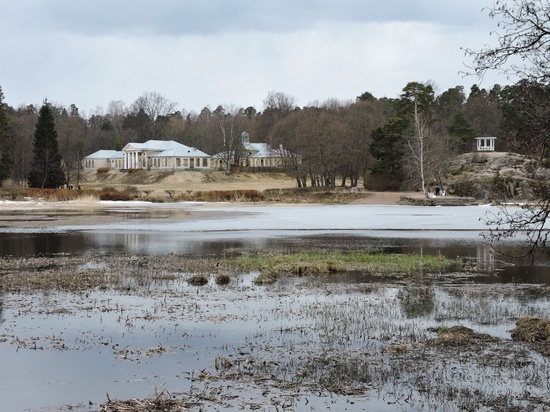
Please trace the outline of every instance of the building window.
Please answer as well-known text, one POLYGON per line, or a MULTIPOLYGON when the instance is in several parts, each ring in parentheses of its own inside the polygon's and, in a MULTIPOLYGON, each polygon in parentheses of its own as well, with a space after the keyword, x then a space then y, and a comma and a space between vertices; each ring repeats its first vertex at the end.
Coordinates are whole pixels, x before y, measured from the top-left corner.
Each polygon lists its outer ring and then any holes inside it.
POLYGON ((207 158, 203 158, 203 167, 207 167, 208 165, 208 160, 207 158))
POLYGON ((181 167, 181 160, 180 158, 176 158, 176 165, 177 167, 181 167))

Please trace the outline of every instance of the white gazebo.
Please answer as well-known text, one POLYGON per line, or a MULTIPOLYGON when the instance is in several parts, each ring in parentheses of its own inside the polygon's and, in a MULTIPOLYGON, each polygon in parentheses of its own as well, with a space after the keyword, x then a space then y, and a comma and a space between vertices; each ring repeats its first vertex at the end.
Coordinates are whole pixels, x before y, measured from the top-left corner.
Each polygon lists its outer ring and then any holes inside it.
POLYGON ((490 136, 482 136, 480 137, 476 137, 477 149, 477 151, 483 152, 486 151, 494 151, 495 149, 495 143, 496 137, 490 136))

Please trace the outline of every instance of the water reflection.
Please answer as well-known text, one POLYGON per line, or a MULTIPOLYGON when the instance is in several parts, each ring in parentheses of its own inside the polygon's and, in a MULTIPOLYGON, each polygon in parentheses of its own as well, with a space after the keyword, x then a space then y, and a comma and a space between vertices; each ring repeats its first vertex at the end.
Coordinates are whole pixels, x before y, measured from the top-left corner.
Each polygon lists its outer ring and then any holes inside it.
POLYGON ((78 233, 0 233, 0 256, 5 256, 24 257, 29 256, 52 255, 65 253, 68 254, 80 254, 93 247, 88 238, 78 233))
MULTIPOLYGON (((251 232, 191 232, 99 231, 73 231, 62 233, 0 233, 0 256, 26 257, 43 255, 48 256, 61 254, 80 255, 108 255, 127 254, 160 255, 171 253, 199 257, 212 257, 217 258, 230 257, 242 253, 263 253, 268 250, 287 252, 303 250, 321 250, 366 251, 380 251, 388 253, 405 253, 423 255, 440 255, 451 258, 461 257, 466 259, 466 263, 472 272, 493 273, 493 279, 482 276, 475 280, 480 282, 531 283, 550 283, 548 274, 549 260, 541 258, 533 265, 529 262, 517 261, 503 255, 496 255, 492 249, 480 239, 444 239, 384 237, 374 237, 367 230, 363 233, 334 233, 320 231, 313 234, 309 231, 287 231, 263 233, 251 232)), ((514 243, 500 247, 505 254, 512 255, 516 249, 514 243)), ((362 278, 364 282, 364 275, 358 274, 362 278)))
POLYGON ((397 296, 400 304, 401 309, 407 318, 410 319, 417 318, 430 315, 433 311, 435 307, 435 293, 433 288, 427 287, 410 286, 399 289, 397 296))

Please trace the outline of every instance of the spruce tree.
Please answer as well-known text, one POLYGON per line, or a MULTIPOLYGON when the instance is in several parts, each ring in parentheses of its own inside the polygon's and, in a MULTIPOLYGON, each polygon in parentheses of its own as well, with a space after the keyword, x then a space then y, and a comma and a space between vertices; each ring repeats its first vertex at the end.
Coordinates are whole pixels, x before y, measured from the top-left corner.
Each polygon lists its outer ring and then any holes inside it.
POLYGON ((49 104, 46 101, 40 110, 35 130, 33 145, 33 159, 28 177, 29 186, 35 188, 56 188, 65 184, 65 179, 55 126, 55 121, 52 110, 49 104))
POLYGON ((12 158, 11 131, 7 117, 5 104, 3 102, 3 95, 1 85, 0 88, 0 186, 2 186, 3 181, 10 176, 13 163, 12 158))

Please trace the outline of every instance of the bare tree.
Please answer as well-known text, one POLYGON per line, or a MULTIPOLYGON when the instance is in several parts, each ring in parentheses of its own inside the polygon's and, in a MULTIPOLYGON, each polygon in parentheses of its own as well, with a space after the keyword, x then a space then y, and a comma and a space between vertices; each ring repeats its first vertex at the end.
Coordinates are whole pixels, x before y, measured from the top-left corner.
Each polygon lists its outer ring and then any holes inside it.
MULTIPOLYGON (((480 77, 489 70, 496 70, 516 77, 520 80, 538 84, 547 89, 550 83, 550 5, 548 1, 536 0, 498 0, 488 9, 490 17, 498 20, 498 31, 494 33, 498 40, 497 46, 474 50, 466 49, 466 54, 473 59, 472 71, 480 77)), ((519 210, 511 211, 502 206, 500 213, 487 218, 486 223, 497 227, 486 237, 494 246, 501 239, 514 237, 520 234, 527 234, 529 245, 525 253, 534 257, 540 253, 550 253, 548 241, 548 218, 550 214, 550 192, 548 179, 540 179, 536 184, 535 193, 538 201, 519 210)), ((544 125, 550 115, 549 111, 543 111, 530 118, 530 122, 539 122, 544 125)), ((550 132, 548 128, 540 127, 543 142, 550 142, 550 132)))
POLYGON ((426 182, 427 174, 427 152, 429 127, 427 121, 419 114, 417 101, 415 98, 414 107, 414 128, 411 132, 407 134, 406 139, 413 160, 420 177, 421 183, 422 193, 427 194, 426 182))
POLYGON ((10 121, 13 133, 13 139, 12 148, 13 152, 12 157, 14 164, 12 175, 15 182, 21 185, 25 185, 27 176, 30 168, 33 152, 33 139, 35 127, 38 115, 36 108, 32 105, 18 107, 14 112, 9 113, 10 121))
POLYGON ((244 110, 233 105, 227 107, 227 109, 220 105, 213 113, 214 118, 216 119, 222 136, 224 150, 226 171, 229 171, 230 164, 239 164, 244 155, 243 137, 245 120, 244 110))
POLYGON ((128 110, 124 102, 120 100, 115 101, 111 101, 108 106, 107 110, 107 114, 112 127, 116 133, 120 135, 123 131, 124 119, 128 112, 128 110))
POLYGON ((76 187, 80 184, 81 163, 83 158, 87 153, 83 152, 86 148, 85 143, 88 131, 86 121, 78 115, 78 109, 74 103, 71 107, 70 115, 62 108, 58 108, 57 112, 62 114, 56 116, 56 127, 58 138, 59 148, 63 161, 64 169, 66 173, 66 185, 76 187))
POLYGON ((473 58, 473 64, 470 68, 475 74, 481 77, 488 71, 495 70, 522 79, 526 78, 546 82, 550 81, 550 6, 547 0, 497 0, 492 6, 486 9, 490 17, 498 21, 498 30, 490 34, 496 35, 498 44, 494 47, 486 46, 480 50, 464 49, 467 56, 473 58))
POLYGON ((529 257, 534 260, 538 254, 550 254, 549 245, 549 238, 550 232, 548 229, 547 223, 550 217, 550 187, 547 182, 538 182, 535 188, 535 192, 541 200, 535 205, 526 205, 519 209, 512 209, 505 207, 501 207, 497 213, 492 213, 486 216, 485 224, 494 226, 484 237, 487 241, 496 247, 503 240, 515 238, 518 234, 522 234, 527 237, 526 248, 522 251, 518 257, 529 257))
POLYGON ((143 138, 156 139, 161 138, 161 133, 168 122, 170 114, 173 113, 177 103, 173 102, 156 92, 146 92, 135 101, 132 106, 131 109, 136 118, 144 117, 140 123, 142 129, 142 133, 148 134, 143 138))
POLYGON ((275 125, 295 110, 295 98, 280 91, 270 91, 263 102, 264 106, 264 110, 261 114, 256 125, 256 131, 259 138, 263 141, 268 142, 272 147, 274 143, 271 139, 273 138, 272 130, 275 125))

